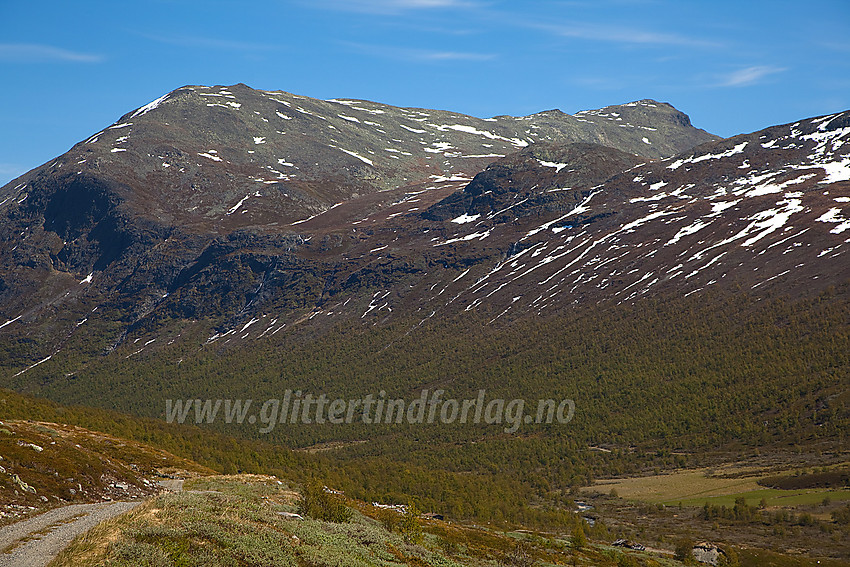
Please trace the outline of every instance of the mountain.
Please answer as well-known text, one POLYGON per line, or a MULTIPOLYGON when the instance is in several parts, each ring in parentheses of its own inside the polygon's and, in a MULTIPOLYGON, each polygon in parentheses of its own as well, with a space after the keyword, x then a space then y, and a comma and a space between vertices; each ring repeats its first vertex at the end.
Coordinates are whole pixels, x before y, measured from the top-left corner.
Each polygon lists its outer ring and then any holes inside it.
POLYGON ((554 110, 525 117, 502 116, 484 120, 445 111, 399 108, 365 101, 343 100, 322 101, 280 92, 256 91, 241 84, 230 87, 183 87, 135 111, 81 143, 39 173, 63 183, 64 175, 80 175, 83 183, 114 183, 118 198, 137 215, 199 233, 225 233, 242 227, 276 225, 299 220, 355 197, 454 176, 473 176, 493 160, 537 141, 578 141, 602 144, 653 158, 668 156, 714 137, 690 126, 688 117, 666 104, 644 101, 571 115, 554 110))
MULTIPOLYGON (((706 372, 728 388, 724 403, 736 408, 744 385, 763 373, 761 410, 731 418, 726 426, 752 430, 776 400, 771 390, 798 375, 800 360, 812 359, 806 416, 815 426, 837 392, 831 368, 843 369, 848 268, 844 256, 850 219, 850 111, 720 140, 692 127, 687 117, 664 103, 641 101, 570 116, 557 111, 482 120, 441 111, 396 108, 364 101, 322 100, 236 87, 184 87, 134 111, 53 161, 5 186, 0 196, 0 360, 3 386, 72 401, 162 416, 162 398, 200 395, 196 389, 239 395, 275 396, 290 383, 352 394, 392 387, 405 395, 442 380, 466 391, 523 387, 520 366, 541 396, 585 379, 601 398, 640 386, 669 405, 669 420, 679 420, 684 385, 706 372), (568 345, 587 342, 591 353, 603 343, 625 349, 604 372, 620 378, 600 383, 599 358, 578 356, 568 345), (785 350, 781 363, 761 356, 769 344, 785 350), (678 322, 680 333, 658 332, 659 318, 678 322), (676 367, 682 382, 652 382, 676 367), (694 343, 703 346, 702 358, 684 355, 694 343), (670 353, 667 361, 643 359, 654 351, 670 353), (520 331, 545 337, 528 344, 520 331)), ((593 409, 586 440, 607 430, 642 398, 593 409)), ((293 429, 279 434, 282 442, 305 445, 372 433, 293 429)), ((650 440, 648 424, 628 422, 634 440, 650 440)), ((697 443, 725 436, 706 420, 697 443)), ((663 429, 686 427, 678 421, 656 425, 663 429)))
POLYGON ((746 290, 772 288, 794 297, 846 282, 850 272, 843 260, 850 228, 847 211, 850 157, 845 145, 850 136, 850 113, 844 113, 705 144, 675 157, 650 162, 630 163, 607 148, 568 147, 556 155, 543 145, 495 163, 463 189, 429 208, 424 217, 449 220, 452 227, 437 244, 463 241, 465 251, 486 247, 485 241, 510 241, 513 247, 501 262, 490 264, 488 272, 473 273, 475 284, 451 286, 448 291, 461 304, 500 303, 520 311, 535 311, 575 302, 610 300, 629 301, 644 294, 667 291, 688 296, 713 285, 746 290))
MULTIPOLYGON (((576 489, 599 477, 754 459, 763 467, 832 466, 846 462, 846 432, 850 426, 850 263, 850 110, 721 140, 693 127, 685 115, 666 104, 647 100, 569 115, 559 111, 483 120, 442 111, 398 108, 366 101, 322 100, 235 87, 184 87, 126 115, 61 156, 0 188, 0 386, 61 401, 174 421, 179 399, 192 443, 161 430, 165 448, 225 470, 283 468, 316 475, 360 498, 401 502, 411 495, 454 518, 547 524, 576 489), (487 399, 527 401, 525 420, 466 423, 298 423, 295 418, 266 429, 260 402, 300 394, 363 402, 365 395, 412 401, 425 389, 464 402, 486 390, 487 399), (560 425, 534 421, 532 403, 572 399, 575 419, 560 425), (255 401, 240 421, 205 415, 204 400, 255 401)), ((135 439, 145 441, 155 422, 128 419, 135 439)))
MULTIPOLYGON (((0 189, 1 238, 6 244, 0 256, 0 312, 19 326, 38 327, 56 344, 98 307, 125 326, 110 341, 119 344, 125 331, 149 317, 217 317, 237 322, 266 310, 271 300, 288 309, 312 308, 326 301, 325 292, 364 291, 364 286, 338 281, 341 273, 369 270, 368 262, 347 257, 345 250, 375 249, 376 230, 397 230, 389 216, 424 209, 460 189, 490 163, 523 148, 552 144, 553 157, 559 144, 587 143, 613 155, 588 166, 586 178, 601 182, 623 166, 676 153, 716 138, 691 126, 688 117, 668 105, 647 100, 570 115, 554 110, 519 118, 504 116, 484 120, 442 111, 398 108, 366 101, 339 100, 322 101, 280 92, 257 91, 239 84, 231 87, 184 87, 126 115, 57 158, 0 189)), ((552 201, 549 208, 554 211, 566 205, 552 201)))

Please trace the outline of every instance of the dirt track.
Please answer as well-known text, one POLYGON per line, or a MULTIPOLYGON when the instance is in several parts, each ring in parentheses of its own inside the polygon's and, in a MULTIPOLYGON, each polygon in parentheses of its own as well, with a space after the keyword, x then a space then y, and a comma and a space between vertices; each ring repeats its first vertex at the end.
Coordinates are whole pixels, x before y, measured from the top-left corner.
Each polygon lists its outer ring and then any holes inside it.
POLYGON ((99 523, 128 511, 139 505, 142 501, 121 501, 93 504, 76 504, 54 509, 35 517, 0 528, 0 567, 44 567, 77 536, 92 528, 99 523), (7 553, 2 551, 12 547, 7 553))

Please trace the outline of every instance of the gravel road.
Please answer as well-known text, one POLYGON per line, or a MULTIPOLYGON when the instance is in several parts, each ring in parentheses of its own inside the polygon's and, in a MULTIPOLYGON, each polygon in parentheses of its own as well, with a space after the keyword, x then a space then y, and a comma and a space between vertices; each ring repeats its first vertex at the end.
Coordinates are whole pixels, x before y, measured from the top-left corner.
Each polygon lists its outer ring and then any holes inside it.
POLYGON ((99 523, 128 511, 139 505, 143 501, 120 501, 94 504, 76 504, 53 509, 38 516, 0 528, 0 567, 43 567, 50 561, 76 537, 99 523), (14 547, 8 552, 2 552, 11 546, 14 547))

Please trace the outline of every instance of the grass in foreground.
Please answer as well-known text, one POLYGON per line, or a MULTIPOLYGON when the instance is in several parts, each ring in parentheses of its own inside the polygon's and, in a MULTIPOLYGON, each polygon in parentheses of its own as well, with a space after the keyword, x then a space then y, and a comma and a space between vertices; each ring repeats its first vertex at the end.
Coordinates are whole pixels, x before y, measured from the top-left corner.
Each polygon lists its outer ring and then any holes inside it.
POLYGON ((377 522, 359 513, 354 513, 350 522, 333 523, 310 519, 299 520, 286 517, 279 512, 295 512, 296 494, 270 477, 243 477, 220 477, 193 482, 185 492, 158 497, 121 519, 103 524, 77 540, 52 563, 51 567, 104 565, 109 567, 225 565, 258 566, 338 565, 342 566, 377 565, 383 566, 412 565, 451 566, 459 564, 422 546, 405 544, 401 536, 387 531, 377 522))
POLYGON ((418 543, 411 543, 399 529, 386 529, 390 523, 370 516, 380 517, 379 510, 364 503, 349 501, 352 513, 349 521, 336 523, 310 519, 294 519, 283 514, 295 512, 300 495, 273 477, 241 476, 211 477, 192 481, 185 492, 160 496, 123 517, 106 522, 74 541, 49 567, 69 567, 264 566, 322 567, 327 566, 437 567, 506 565, 516 567, 575 564, 611 567, 625 565, 660 567, 678 567, 682 564, 672 558, 622 550, 605 545, 585 543, 580 551, 573 548, 570 537, 545 536, 526 532, 508 532, 436 521, 421 521, 422 535, 418 543))

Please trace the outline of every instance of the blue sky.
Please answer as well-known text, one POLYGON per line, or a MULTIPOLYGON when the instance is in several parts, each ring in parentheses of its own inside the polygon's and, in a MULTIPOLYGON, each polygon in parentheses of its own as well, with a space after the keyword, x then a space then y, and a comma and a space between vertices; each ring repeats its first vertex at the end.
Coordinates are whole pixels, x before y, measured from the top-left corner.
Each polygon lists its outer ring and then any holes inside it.
POLYGON ((693 124, 723 137, 850 108, 850 4, 847 0, 794 2, 775 1, 599 0, 582 1, 418 0, 256 0, 244 2, 217 0, 86 1, 0 1, 0 185, 58 155, 127 112, 185 84, 245 84, 257 88, 286 91, 319 98, 362 98, 396 105, 446 109, 483 117, 501 114, 524 115, 556 107, 568 113, 645 98, 669 102, 690 116, 693 124))

